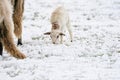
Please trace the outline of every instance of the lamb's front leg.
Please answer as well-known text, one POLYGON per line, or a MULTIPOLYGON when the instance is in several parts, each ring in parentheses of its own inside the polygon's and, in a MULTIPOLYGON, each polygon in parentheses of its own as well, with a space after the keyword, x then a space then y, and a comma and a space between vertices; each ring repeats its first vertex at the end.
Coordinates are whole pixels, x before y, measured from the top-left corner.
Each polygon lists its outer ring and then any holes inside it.
POLYGON ((64 36, 60 35, 60 44, 64 43, 63 42, 63 37, 64 36))
MULTIPOLYGON (((60 35, 60 44, 63 44, 63 35, 60 35)), ((60 29, 62 33, 64 33, 64 29, 65 25, 61 25, 61 29, 60 29)), ((65 36, 65 35, 64 34, 64 36, 65 36)))

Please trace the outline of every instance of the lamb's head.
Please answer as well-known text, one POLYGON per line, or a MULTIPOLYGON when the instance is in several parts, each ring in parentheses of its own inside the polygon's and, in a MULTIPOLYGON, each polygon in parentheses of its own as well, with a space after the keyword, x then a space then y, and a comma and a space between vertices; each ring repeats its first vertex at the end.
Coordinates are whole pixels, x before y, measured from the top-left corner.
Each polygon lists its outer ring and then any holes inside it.
POLYGON ((56 30, 53 30, 50 32, 43 33, 46 35, 50 35, 50 36, 52 40, 53 45, 54 44, 58 43, 59 39, 59 37, 64 35, 65 37, 65 34, 61 32, 56 30))

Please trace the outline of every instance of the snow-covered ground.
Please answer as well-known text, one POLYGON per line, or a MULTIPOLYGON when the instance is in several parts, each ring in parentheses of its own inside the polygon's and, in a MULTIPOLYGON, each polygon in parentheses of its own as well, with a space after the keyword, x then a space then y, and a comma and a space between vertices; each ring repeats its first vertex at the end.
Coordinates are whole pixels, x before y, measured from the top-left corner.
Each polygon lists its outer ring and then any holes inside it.
POLYGON ((23 46, 18 46, 19 49, 23 52, 24 52, 27 57, 26 59, 22 60, 18 60, 13 57, 11 57, 5 50, 3 57, 0 58, 0 80, 120 80, 120 0, 25 0, 25 8, 23 26, 23 46), (69 36, 67 31, 65 36, 64 39, 65 40, 63 44, 54 45, 52 44, 49 36, 44 35, 45 32, 50 31, 51 26, 50 23, 50 17, 51 13, 57 6, 61 6, 62 5, 68 10, 71 22, 71 24, 73 28, 74 39, 72 43, 69 40, 69 36))

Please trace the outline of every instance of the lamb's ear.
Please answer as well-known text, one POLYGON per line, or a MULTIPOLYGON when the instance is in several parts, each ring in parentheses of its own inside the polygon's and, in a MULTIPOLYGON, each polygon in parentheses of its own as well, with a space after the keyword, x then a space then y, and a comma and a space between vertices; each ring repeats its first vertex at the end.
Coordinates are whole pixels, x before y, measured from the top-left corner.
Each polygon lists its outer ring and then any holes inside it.
POLYGON ((44 35, 50 35, 51 33, 52 32, 48 32, 44 33, 44 35))
POLYGON ((65 36, 65 34, 61 32, 58 34, 60 35, 63 36, 61 35, 65 36))

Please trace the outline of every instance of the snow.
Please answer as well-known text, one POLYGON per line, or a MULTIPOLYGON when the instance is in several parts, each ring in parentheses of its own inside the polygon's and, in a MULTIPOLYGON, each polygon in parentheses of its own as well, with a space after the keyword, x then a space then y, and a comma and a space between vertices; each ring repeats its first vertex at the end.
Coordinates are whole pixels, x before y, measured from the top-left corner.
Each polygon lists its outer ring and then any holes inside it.
POLYGON ((54 0, 50 1, 46 0, 25 0, 25 8, 23 24, 23 43, 24 45, 17 47, 23 52, 24 52, 27 57, 26 59, 22 60, 15 59, 15 58, 11 56, 5 51, 3 57, 0 56, 0 80, 120 80, 120 25, 120 0, 108 0, 110 1, 104 0, 54 0), (66 36, 64 38, 64 43, 62 44, 53 45, 49 36, 44 35, 45 32, 50 31, 51 26, 50 21, 50 16, 52 12, 57 6, 63 6, 68 10, 71 22, 73 29, 74 39, 72 43, 70 42, 68 32, 66 32, 66 36))

